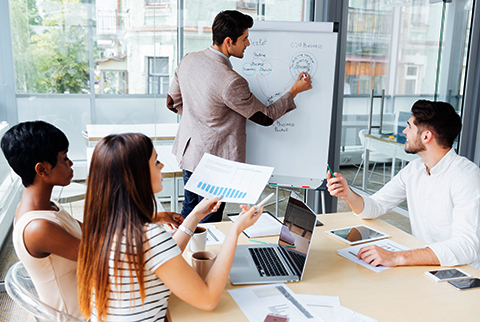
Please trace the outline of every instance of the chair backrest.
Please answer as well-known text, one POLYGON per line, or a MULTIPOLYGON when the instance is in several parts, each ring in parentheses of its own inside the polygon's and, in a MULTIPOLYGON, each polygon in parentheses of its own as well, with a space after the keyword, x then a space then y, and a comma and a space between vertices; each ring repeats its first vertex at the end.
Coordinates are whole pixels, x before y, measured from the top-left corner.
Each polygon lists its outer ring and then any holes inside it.
POLYGON ((34 315, 37 321, 85 322, 85 321, 55 309, 44 303, 39 299, 36 290, 28 273, 21 262, 17 262, 7 272, 5 279, 6 290, 9 296, 19 305, 25 310, 34 315))
POLYGON ((365 141, 366 131, 367 130, 363 129, 361 130, 360 130, 358 134, 362 147, 366 146, 365 145, 365 141))

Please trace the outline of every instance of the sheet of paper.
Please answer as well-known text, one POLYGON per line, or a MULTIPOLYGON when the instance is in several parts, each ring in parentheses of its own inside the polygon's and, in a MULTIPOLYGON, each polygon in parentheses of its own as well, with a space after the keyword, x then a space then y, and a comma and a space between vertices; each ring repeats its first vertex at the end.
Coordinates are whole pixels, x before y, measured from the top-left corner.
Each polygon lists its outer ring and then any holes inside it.
POLYGON ((410 249, 393 241, 386 239, 358 245, 338 250, 337 253, 342 256, 346 258, 375 272, 380 272, 393 267, 380 266, 376 267, 369 264, 362 260, 358 259, 358 253, 361 248, 372 245, 376 245, 385 249, 389 251, 394 251, 392 252, 399 251, 410 250, 410 249))
POLYGON ((226 160, 209 154, 205 153, 186 185, 185 189, 207 198, 211 198, 217 196, 222 196, 222 201, 224 202, 253 204, 257 201, 265 187, 273 171, 272 167, 259 166, 226 160))
POLYGON ((341 308, 344 322, 378 322, 378 321, 374 319, 359 313, 347 308, 342 306, 341 308))
POLYGON ((207 246, 212 245, 223 244, 225 238, 225 234, 213 225, 209 224, 201 224, 197 225, 206 228, 207 230, 206 244, 207 246))
POLYGON ((305 321, 323 321, 315 315, 297 299, 295 294, 284 284, 270 284, 248 287, 227 290, 250 322, 263 322, 267 314, 278 314, 288 316, 290 321, 300 322, 305 321))
MULTIPOLYGON (((280 234, 282 223, 275 218, 271 215, 267 213, 262 213, 259 218, 255 223, 255 224, 251 226, 244 230, 245 235, 250 238, 257 237, 272 236, 280 234)), ((234 222, 240 215, 229 215, 228 217, 234 222)))
POLYGON ((296 297, 313 313, 320 317, 323 321, 328 322, 340 322, 344 321, 343 316, 342 307, 340 303, 340 298, 336 296, 310 295, 304 294, 297 294, 296 297))

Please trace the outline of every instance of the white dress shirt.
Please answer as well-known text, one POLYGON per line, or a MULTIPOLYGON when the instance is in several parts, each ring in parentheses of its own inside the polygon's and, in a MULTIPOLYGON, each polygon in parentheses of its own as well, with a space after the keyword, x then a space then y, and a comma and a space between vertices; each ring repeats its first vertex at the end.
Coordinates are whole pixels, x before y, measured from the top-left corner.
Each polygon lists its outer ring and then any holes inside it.
POLYGON ((358 216, 367 219, 377 218, 407 199, 409 214, 413 235, 428 244, 429 248, 435 253, 442 266, 451 266, 469 264, 475 268, 480 270, 480 169, 473 163, 467 159, 457 155, 452 148, 430 171, 429 175, 424 164, 420 158, 411 162, 380 190, 371 197, 363 197, 365 206, 362 212, 358 216))
POLYGON ((228 65, 229 65, 232 70, 233 68, 233 66, 230 60, 226 55, 221 52, 217 50, 212 47, 208 47, 209 50, 216 54, 225 58, 228 63, 228 65))

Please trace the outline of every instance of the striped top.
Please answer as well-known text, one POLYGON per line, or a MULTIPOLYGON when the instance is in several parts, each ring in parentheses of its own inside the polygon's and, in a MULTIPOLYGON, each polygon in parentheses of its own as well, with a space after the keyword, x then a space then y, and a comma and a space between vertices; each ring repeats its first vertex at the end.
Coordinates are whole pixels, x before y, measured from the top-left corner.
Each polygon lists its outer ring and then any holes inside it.
MULTIPOLYGON (((138 281, 134 272, 134 283, 133 288, 130 284, 130 270, 125 260, 123 260, 118 270, 120 277, 119 281, 122 287, 118 287, 114 284, 116 279, 113 268, 113 260, 114 252, 112 251, 109 263, 110 287, 109 304, 109 308, 107 316, 107 321, 164 321, 166 311, 169 297, 171 292, 155 274, 154 271, 166 262, 181 253, 179 248, 170 233, 156 224, 145 224, 146 240, 143 245, 145 257, 145 265, 144 278, 146 298, 143 306, 140 295, 138 281)), ((92 309, 91 321, 98 321, 96 310, 92 309)), ((121 255, 125 255, 125 236, 122 241, 121 255)), ((93 295, 92 302, 95 300, 93 295)))

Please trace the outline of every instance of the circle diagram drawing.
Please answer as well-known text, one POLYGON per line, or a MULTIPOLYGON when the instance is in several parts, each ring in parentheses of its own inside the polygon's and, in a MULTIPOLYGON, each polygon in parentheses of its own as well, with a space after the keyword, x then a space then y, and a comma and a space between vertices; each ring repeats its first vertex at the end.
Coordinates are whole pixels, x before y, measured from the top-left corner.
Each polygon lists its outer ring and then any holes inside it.
POLYGON ((307 73, 313 78, 317 70, 318 64, 316 57, 312 54, 308 52, 299 52, 292 57, 290 65, 290 73, 295 80, 303 71, 307 73))

